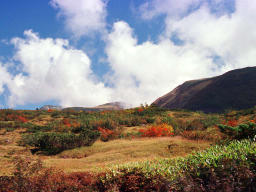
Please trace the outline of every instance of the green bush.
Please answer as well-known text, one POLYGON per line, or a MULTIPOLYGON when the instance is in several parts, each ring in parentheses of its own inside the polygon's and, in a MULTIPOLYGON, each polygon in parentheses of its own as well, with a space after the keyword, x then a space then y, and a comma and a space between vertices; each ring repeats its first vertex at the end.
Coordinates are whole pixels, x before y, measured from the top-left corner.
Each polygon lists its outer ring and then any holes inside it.
MULTIPOLYGON (((104 177, 102 183, 108 184, 112 182, 112 186, 119 185, 119 181, 123 178, 124 175, 142 175, 149 179, 158 176, 162 177, 161 181, 165 181, 165 185, 169 187, 168 191, 244 191, 254 191, 250 189, 256 189, 256 143, 249 140, 245 140, 239 141, 235 140, 226 145, 219 145, 213 146, 203 151, 199 151, 184 158, 166 159, 161 159, 153 161, 148 161, 137 163, 132 163, 120 166, 118 168, 114 169, 104 177), (137 173, 133 173, 135 169, 137 173), (229 187, 232 190, 228 190, 229 187)), ((140 185, 140 189, 143 189, 144 185, 140 185)))
POLYGON ((48 126, 40 126, 29 123, 25 123, 28 124, 27 129, 27 131, 25 132, 31 133, 42 132, 46 132, 52 130, 52 128, 48 126))
POLYGON ((57 154, 67 149, 72 149, 78 147, 85 146, 89 146, 93 144, 99 136, 98 132, 87 130, 78 135, 73 133, 63 133, 49 132, 51 133, 43 132, 38 132, 31 134, 27 134, 23 135, 21 140, 20 143, 22 145, 28 145, 32 147, 33 147, 32 152, 33 153, 34 152, 41 151, 49 155, 52 155, 57 154))
POLYGON ((226 125, 221 125, 223 124, 218 125, 221 131, 222 132, 228 135, 233 139, 237 139, 239 140, 249 138, 253 139, 256 135, 256 124, 251 122, 247 123, 249 124, 241 124, 235 127, 228 126, 226 125))

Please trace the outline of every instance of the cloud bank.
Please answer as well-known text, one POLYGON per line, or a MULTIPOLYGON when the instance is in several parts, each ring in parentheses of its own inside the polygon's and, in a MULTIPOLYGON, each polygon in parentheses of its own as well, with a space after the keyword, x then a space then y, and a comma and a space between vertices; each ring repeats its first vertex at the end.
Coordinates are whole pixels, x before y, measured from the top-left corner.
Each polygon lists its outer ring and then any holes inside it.
MULTIPOLYGON (((160 96, 170 91, 177 86, 187 80, 202 78, 218 75, 232 69, 250 66, 255 66, 256 51, 255 47, 256 41, 256 27, 255 23, 256 13, 256 2, 248 0, 235 0, 235 9, 231 11, 223 8, 225 0, 213 0, 211 5, 207 0, 182 0, 178 2, 173 0, 151 0, 137 8, 141 11, 142 20, 149 22, 160 15, 165 15, 165 31, 159 37, 157 42, 147 41, 140 43, 136 35, 136 31, 125 21, 118 21, 113 24, 111 31, 106 32, 105 41, 105 54, 110 67, 105 77, 105 81, 100 82, 92 70, 90 59, 85 52, 76 49, 69 45, 68 40, 61 39, 43 38, 30 30, 25 32, 25 38, 14 38, 12 42, 16 49, 14 60, 19 64, 18 69, 19 73, 15 75, 9 73, 6 65, 0 64, 0 94, 6 84, 10 92, 8 101, 11 106, 43 102, 50 100, 57 100, 63 106, 91 106, 114 101, 122 101, 137 106, 142 103, 150 103, 160 96), (178 44, 173 38, 174 34, 182 43, 178 44), (221 8, 216 12, 213 5, 221 8)), ((92 31, 99 30, 105 28, 106 3, 99 0, 91 1, 79 0, 77 4, 73 5, 71 0, 52 0, 53 5, 57 7, 66 20, 67 27, 78 36, 87 35, 92 31), (93 17, 93 22, 81 19, 93 17), (96 12, 93 7, 97 7, 96 12)))
POLYGON ((103 82, 98 82, 90 67, 91 65, 90 60, 86 54, 80 50, 73 48, 69 45, 67 40, 47 38, 45 39, 40 38, 38 34, 37 34, 29 30, 24 32, 25 38, 15 38, 11 40, 16 49, 14 59, 20 63, 20 73, 12 77, 11 81, 7 83, 10 94, 8 101, 10 106, 21 105, 29 103, 37 103, 49 100, 57 100, 62 106, 92 106, 103 103, 108 101, 109 90, 105 88, 103 82))
POLYGON ((129 101, 136 105, 146 102, 150 103, 158 97, 168 92, 177 85, 186 80, 197 78, 206 77, 215 73, 212 70, 215 66, 211 59, 210 59, 207 51, 201 50, 188 44, 188 45, 182 47, 176 46, 170 39, 163 39, 156 44, 149 41, 139 44, 137 39, 133 35, 133 31, 127 23, 121 21, 114 24, 113 30, 109 35, 106 51, 108 56, 109 62, 113 71, 110 80, 114 86, 115 91, 113 97, 120 100, 129 101))

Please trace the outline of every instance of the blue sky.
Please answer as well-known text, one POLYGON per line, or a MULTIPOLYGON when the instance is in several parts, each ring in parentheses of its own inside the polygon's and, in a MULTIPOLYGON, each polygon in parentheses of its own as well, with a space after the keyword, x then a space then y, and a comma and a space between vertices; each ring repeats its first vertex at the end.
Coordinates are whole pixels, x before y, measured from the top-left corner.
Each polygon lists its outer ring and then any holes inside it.
POLYGON ((256 40, 255 30, 256 3, 248 0, 129 0, 122 1, 118 0, 54 0, 44 1, 24 0, 3 0, 0 4, 0 108, 33 109, 45 104, 50 104, 66 106, 94 106, 108 102, 121 101, 133 106, 151 102, 187 80, 208 77, 221 74, 229 70, 255 65, 256 51, 254 47, 256 40))

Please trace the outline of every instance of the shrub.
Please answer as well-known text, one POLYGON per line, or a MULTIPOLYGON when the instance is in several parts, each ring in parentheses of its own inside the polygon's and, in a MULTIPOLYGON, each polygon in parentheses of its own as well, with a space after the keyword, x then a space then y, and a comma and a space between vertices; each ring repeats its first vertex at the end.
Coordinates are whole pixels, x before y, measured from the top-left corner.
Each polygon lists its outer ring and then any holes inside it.
MULTIPOLYGON (((137 187, 136 190, 141 192, 147 186, 147 182, 143 183, 140 179, 133 183, 128 180, 129 176, 126 180, 123 180, 123 175, 127 176, 132 175, 137 175, 137 171, 147 178, 164 178, 157 182, 159 187, 164 186, 170 191, 184 191, 188 192, 201 191, 245 191, 255 191, 256 187, 256 143, 249 140, 244 140, 240 141, 233 141, 226 145, 219 145, 213 146, 203 151, 196 152, 183 158, 167 159, 161 159, 153 161, 149 161, 138 163, 131 163, 127 165, 123 165, 117 169, 113 170, 104 177, 102 182, 104 187, 111 186, 108 188, 115 187, 111 183, 115 184, 119 191, 121 186, 137 187)), ((154 180, 158 181, 160 180, 156 179, 154 180)))
POLYGON ((238 140, 247 138, 251 138, 251 139, 255 137, 256 133, 256 124, 251 122, 250 122, 246 124, 241 124, 237 126, 233 127, 234 126, 222 125, 223 124, 218 125, 221 131, 226 134, 230 136, 233 139, 238 139, 238 140))
POLYGON ((173 181, 173 184, 171 188, 172 191, 241 191, 254 191, 256 188, 256 179, 255 181, 256 173, 256 147, 255 143, 248 140, 241 141, 232 141, 229 145, 225 146, 214 146, 208 149, 203 152, 198 152, 193 155, 189 155, 186 159, 181 160, 178 164, 171 167, 174 169, 170 169, 170 173, 176 174, 176 177, 173 181), (177 174, 178 173, 183 173, 181 174, 177 174))
POLYGON ((80 134, 79 135, 71 133, 63 133, 49 132, 51 133, 43 132, 38 132, 31 134, 26 134, 22 136, 22 140, 20 142, 21 145, 28 145, 34 148, 32 150, 33 153, 39 151, 41 151, 49 155, 53 155, 62 152, 63 150, 76 148, 77 147, 85 146, 89 146, 93 144, 96 140, 99 135, 98 132, 87 130, 80 134))
POLYGON ((168 192, 168 185, 166 185, 166 179, 162 176, 159 174, 151 174, 145 175, 142 169, 138 168, 132 168, 128 170, 126 169, 121 169, 117 170, 117 172, 108 173, 100 177, 96 183, 97 191, 113 191, 132 192, 136 191, 141 192, 149 191, 162 192, 168 192))
POLYGON ((43 132, 51 131, 52 129, 51 127, 47 126, 41 126, 32 124, 28 124, 28 122, 25 126, 26 128, 27 126, 27 128, 26 132, 30 133, 43 132))
POLYGON ((105 141, 103 142, 109 141, 112 137, 113 139, 114 133, 114 131, 108 129, 104 129, 100 127, 98 127, 98 131, 100 132, 100 137, 101 141, 105 141))
POLYGON ((169 136, 173 135, 173 127, 169 125, 165 124, 162 124, 158 125, 154 125, 148 128, 144 129, 140 129, 139 132, 140 132, 142 137, 154 137, 169 136))
POLYGON ((218 142, 225 138, 223 134, 221 133, 217 127, 210 127, 205 130, 200 130, 184 131, 181 133, 181 137, 182 136, 189 139, 196 140, 207 140, 215 142, 218 142))
POLYGON ((86 173, 75 173, 67 174, 59 170, 51 168, 43 168, 40 160, 34 161, 27 159, 16 159, 14 173, 10 176, 0 176, 0 192, 14 191, 21 192, 34 192, 45 191, 50 192, 54 191, 59 192, 77 192, 79 191, 84 192, 88 192, 95 191, 95 185, 97 177, 94 174, 85 172, 86 173))
POLYGON ((194 119, 189 122, 187 127, 186 130, 201 130, 205 129, 205 127, 202 121, 202 119, 194 119))
POLYGON ((202 122, 204 126, 204 128, 206 128, 218 125, 220 123, 220 119, 218 115, 208 115, 202 119, 202 122))

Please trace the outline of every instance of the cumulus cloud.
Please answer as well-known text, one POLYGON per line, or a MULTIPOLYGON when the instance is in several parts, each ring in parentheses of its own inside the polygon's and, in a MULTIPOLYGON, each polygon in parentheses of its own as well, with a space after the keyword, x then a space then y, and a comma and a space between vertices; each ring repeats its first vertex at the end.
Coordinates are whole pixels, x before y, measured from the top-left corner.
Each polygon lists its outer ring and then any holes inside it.
POLYGON ((248 0, 236 0, 236 11, 230 15, 217 16, 210 13, 209 7, 205 6, 202 7, 197 11, 175 22, 173 20, 169 19, 167 23, 167 35, 171 36, 173 32, 177 33, 182 40, 193 45, 201 48, 202 50, 207 49, 211 50, 212 54, 218 55, 222 59, 226 66, 222 66, 223 70, 224 71, 247 66, 255 66, 255 61, 256 51, 255 47, 256 41, 256 32, 255 34, 256 27, 255 23, 256 11, 256 3, 248 0))
POLYGON ((15 38, 11 40, 17 50, 14 57, 16 61, 21 63, 21 69, 20 73, 12 77, 12 80, 7 84, 10 92, 10 95, 8 100, 10 106, 21 105, 29 103, 35 103, 44 102, 50 100, 57 100, 62 106, 92 106, 103 103, 108 101, 109 97, 109 90, 105 88, 103 83, 98 82, 91 69, 91 65, 90 60, 86 54, 80 50, 72 48, 67 40, 47 38, 45 39, 40 38, 38 34, 37 34, 29 30, 24 32, 25 38, 15 38))
POLYGON ((59 15, 64 17, 67 29, 71 31, 75 36, 79 37, 83 35, 88 35, 96 31, 104 31, 105 25, 106 25, 105 20, 107 14, 106 7, 106 2, 103 0, 51 0, 50 4, 55 8, 59 10, 59 15))
POLYGON ((215 74, 215 66, 211 59, 207 50, 202 50, 190 45, 182 47, 176 46, 168 39, 164 39, 156 44, 149 41, 139 44, 137 40, 133 35, 133 31, 126 22, 121 21, 114 24, 113 30, 109 35, 106 51, 113 72, 110 79, 113 82, 115 91, 112 92, 112 97, 121 100, 129 102, 138 105, 145 102, 150 103, 158 97, 168 92, 173 88, 184 81, 196 78, 206 77, 215 74))
MULTIPOLYGON (((165 33, 160 34, 157 42, 147 41, 139 43, 135 30, 131 28, 129 24, 124 21, 119 21, 113 24, 112 31, 107 35, 105 52, 110 68, 105 78, 106 82, 99 82, 91 68, 91 61, 85 53, 70 46, 68 41, 63 39, 41 38, 35 33, 31 31, 25 31, 25 38, 14 38, 12 42, 16 49, 14 58, 20 65, 18 66, 20 73, 14 75, 10 75, 5 65, 0 65, 0 94, 4 89, 5 83, 10 91, 9 104, 14 106, 30 103, 37 103, 50 100, 56 100, 65 106, 92 106, 112 101, 122 101, 133 104, 135 106, 145 102, 150 103, 177 86, 187 80, 202 78, 218 75, 229 70, 249 66, 255 66, 256 48, 256 27, 255 23, 256 13, 256 1, 244 0, 236 0, 235 10, 231 12, 222 12, 222 14, 214 14, 212 5, 224 6, 224 0, 214 0, 210 1, 200 0, 183 0, 179 1, 169 0, 152 0, 141 6, 144 19, 150 19, 161 14, 165 14, 165 33), (173 34, 184 43, 178 44, 172 40, 173 34), (213 2, 211 5, 205 2, 213 2), (111 88, 106 86, 111 84, 111 88)), ((59 9, 61 15, 65 16, 68 28, 78 36, 89 34, 91 31, 103 29, 105 25, 105 2, 97 0, 93 1, 77 0, 82 3, 91 1, 91 5, 85 3, 84 7, 94 7, 98 2, 101 8, 97 13, 101 17, 94 17, 101 25, 94 26, 85 22, 79 15, 86 9, 67 0, 52 0, 53 5, 59 9)))
MULTIPOLYGON (((178 6, 177 13, 170 12, 166 9, 175 1, 168 0, 162 1, 155 0, 151 2, 155 6, 150 12, 145 12, 149 18, 159 13, 166 12, 166 31, 161 35, 160 40, 156 43, 149 41, 139 44, 129 25, 125 22, 121 21, 114 24, 113 29, 109 36, 106 50, 111 68, 113 72, 111 78, 116 90, 113 97, 122 100, 129 101, 137 105, 144 102, 150 102, 187 80, 202 78, 221 74, 229 70, 250 66, 255 66, 256 48, 255 50, 256 38, 256 29, 255 24, 256 10, 256 2, 253 3, 248 0, 237 0, 234 13, 217 14, 213 13, 209 4, 191 0, 185 1, 183 5, 178 3, 177 5, 173 4, 173 7, 178 6), (185 15, 176 18, 173 14, 181 15, 189 9, 191 3, 201 3, 197 9, 185 15), (184 42, 181 46, 170 40, 174 33, 178 38, 184 42)), ((224 3, 220 0, 213 2, 217 5, 224 3)))

